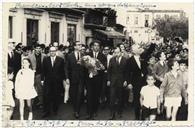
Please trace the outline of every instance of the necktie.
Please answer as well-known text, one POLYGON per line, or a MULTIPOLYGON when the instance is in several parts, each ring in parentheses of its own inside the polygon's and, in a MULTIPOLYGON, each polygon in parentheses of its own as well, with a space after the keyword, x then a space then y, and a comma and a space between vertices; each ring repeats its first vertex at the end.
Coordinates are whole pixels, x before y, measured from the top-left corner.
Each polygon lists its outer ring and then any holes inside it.
POLYGON ((80 55, 78 51, 77 53, 77 60, 81 59, 80 58, 80 55))
POLYGON ((94 58, 96 58, 96 52, 94 52, 94 58))
POLYGON ((52 68, 54 65, 54 57, 52 57, 52 68))
POLYGON ((119 57, 117 57, 117 63, 120 64, 119 61, 119 57))
POLYGON ((13 50, 11 53, 11 58, 13 58, 14 54, 13 55, 13 50))

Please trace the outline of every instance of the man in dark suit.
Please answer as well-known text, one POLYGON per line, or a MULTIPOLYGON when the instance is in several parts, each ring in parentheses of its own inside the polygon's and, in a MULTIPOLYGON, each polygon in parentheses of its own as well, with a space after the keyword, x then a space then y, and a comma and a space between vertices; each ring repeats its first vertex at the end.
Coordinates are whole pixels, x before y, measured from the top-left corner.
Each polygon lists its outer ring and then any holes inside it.
POLYGON ((84 55, 81 52, 81 48, 82 44, 80 42, 76 42, 74 45, 74 51, 67 56, 66 67, 66 68, 68 72, 67 77, 68 75, 68 82, 70 79, 70 97, 72 101, 73 105, 74 112, 74 116, 77 120, 79 117, 79 116, 82 98, 84 91, 85 73, 85 68, 81 65, 79 63, 79 59, 84 55))
POLYGON ((35 47, 34 52, 28 56, 29 59, 31 63, 32 67, 32 68, 35 72, 35 80, 34 85, 38 95, 38 98, 39 102, 35 105, 38 105, 41 109, 43 106, 42 107, 43 103, 43 88, 41 84, 41 76, 42 68, 43 60, 46 55, 40 51, 43 49, 41 49, 41 45, 40 44, 36 44, 35 47))
POLYGON ((133 88, 133 100, 135 111, 135 116, 136 120, 138 120, 140 116, 140 100, 139 102, 141 88, 146 84, 145 81, 145 77, 147 72, 146 63, 144 61, 140 59, 140 55, 142 54, 144 50, 137 44, 134 44, 132 47, 132 51, 134 55, 130 58, 127 60, 126 71, 126 76, 127 84, 125 81, 125 85, 128 85, 128 88, 132 89, 133 88))
POLYGON ((109 119, 115 119, 116 113, 117 111, 120 118, 122 117, 123 105, 122 103, 123 99, 123 93, 125 78, 126 59, 123 55, 122 57, 121 51, 119 47, 116 47, 114 50, 114 52, 115 56, 111 58, 108 69, 108 78, 107 85, 110 86, 110 100, 111 118, 109 119))
POLYGON ((14 42, 11 40, 9 40, 8 45, 8 67, 11 67, 13 70, 14 66, 14 42))
MULTIPOLYGON (((97 75, 92 77, 93 78, 89 78, 89 76, 88 74, 87 81, 87 98, 88 108, 87 106, 88 114, 89 114, 87 118, 88 119, 93 119, 96 115, 97 117, 97 112, 99 104, 100 96, 101 90, 102 92, 103 78, 104 74, 104 70, 99 70, 97 75)), ((99 60, 102 63, 104 67, 106 67, 106 63, 107 59, 106 59, 105 55, 103 55, 100 51, 100 42, 96 41, 94 42, 92 42, 92 51, 89 52, 88 55, 94 58, 99 60)))
MULTIPOLYGON (((50 56, 44 58, 43 62, 42 73, 42 80, 44 80, 44 84, 43 88, 44 92, 44 108, 45 114, 42 116, 45 117, 49 116, 50 112, 50 109, 52 109, 55 115, 56 114, 57 114, 58 109, 59 105, 59 101, 61 92, 62 91, 63 79, 64 81, 66 77, 65 75, 64 60, 56 55, 56 48, 52 46, 50 48, 50 56)), ((41 81, 42 83, 43 85, 43 81, 41 81)))

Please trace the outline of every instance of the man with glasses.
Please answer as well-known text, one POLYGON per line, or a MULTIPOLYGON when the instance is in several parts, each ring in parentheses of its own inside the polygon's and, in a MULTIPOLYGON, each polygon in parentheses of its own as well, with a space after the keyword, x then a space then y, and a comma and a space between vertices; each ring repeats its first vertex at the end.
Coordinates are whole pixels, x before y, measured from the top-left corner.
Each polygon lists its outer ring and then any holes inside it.
POLYGON ((64 61, 61 57, 55 55, 57 50, 55 47, 51 46, 49 50, 49 56, 44 58, 43 60, 42 73, 42 80, 41 82, 43 86, 44 94, 44 108, 45 114, 44 112, 43 118, 48 116, 51 114, 50 111, 52 109, 54 114, 57 115, 59 105, 60 95, 63 87, 61 87, 66 78, 65 74, 64 61), (44 81, 44 85, 43 83, 44 81))
POLYGON ((107 63, 106 68, 104 74, 103 80, 103 84, 101 96, 101 101, 103 106, 102 107, 104 108, 106 104, 110 103, 109 102, 110 97, 109 93, 110 95, 109 90, 110 90, 108 86, 107 85, 107 71, 109 64, 111 58, 113 57, 110 53, 110 47, 108 46, 104 46, 103 51, 103 53, 106 57, 107 62, 106 60, 107 63))

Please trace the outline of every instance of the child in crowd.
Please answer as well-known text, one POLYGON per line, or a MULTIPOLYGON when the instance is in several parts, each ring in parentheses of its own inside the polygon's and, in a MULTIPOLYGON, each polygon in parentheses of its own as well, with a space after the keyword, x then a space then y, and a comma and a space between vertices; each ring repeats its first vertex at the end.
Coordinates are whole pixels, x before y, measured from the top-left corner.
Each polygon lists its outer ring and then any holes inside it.
MULTIPOLYGON (((179 69, 178 73, 183 76, 184 82, 184 86, 186 90, 187 94, 187 98, 186 99, 189 97, 188 96, 189 92, 187 91, 189 90, 188 87, 188 70, 187 72, 188 68, 188 60, 181 59, 179 62, 179 69)), ((178 117, 180 117, 180 119, 185 120, 189 119, 187 118, 188 116, 188 104, 187 100, 186 100, 185 101, 185 97, 182 97, 182 100, 180 110, 180 115, 182 115, 178 117)))
POLYGON ((160 114, 160 101, 159 96, 160 98, 160 92, 159 88, 155 86, 155 80, 153 75, 147 75, 147 81, 146 79, 147 85, 145 86, 143 86, 140 92, 140 104, 142 108, 142 120, 155 120, 156 118, 157 113, 160 114))
POLYGON ((169 120, 176 121, 177 111, 181 104, 182 98, 182 94, 185 99, 185 102, 187 102, 187 95, 184 82, 183 76, 179 73, 178 74, 179 65, 177 61, 173 59, 170 59, 168 62, 168 66, 170 70, 168 73, 166 73, 163 81, 160 87, 160 91, 161 95, 160 97, 161 99, 161 103, 163 103, 163 98, 164 100, 164 105, 166 108, 166 116, 167 120, 169 120))
POLYGON ((148 74, 153 74, 153 69, 156 62, 156 58, 153 56, 151 56, 148 61, 148 67, 147 68, 148 74))
POLYGON ((5 112, 3 115, 3 121, 5 121, 10 120, 13 113, 13 112, 15 105, 14 99, 12 93, 13 95, 13 90, 14 86, 13 83, 12 79, 13 81, 13 75, 14 77, 13 73, 13 69, 9 67, 8 70, 8 77, 7 84, 6 84, 4 89, 2 90, 4 90, 3 95, 3 105, 2 103, 3 112, 5 112))
POLYGON ((35 98, 37 95, 37 93, 34 87, 34 71, 29 67, 31 67, 30 60, 28 58, 24 58, 22 61, 22 69, 19 70, 16 77, 15 86, 15 94, 17 99, 19 99, 19 103, 20 119, 23 120, 24 120, 24 110, 25 100, 27 100, 27 104, 29 108, 29 115, 28 119, 31 120, 32 120, 33 116, 32 112, 32 108, 31 99, 35 98))
POLYGON ((154 65, 153 69, 153 73, 155 77, 156 81, 156 83, 155 83, 157 87, 160 87, 160 85, 162 82, 164 78, 165 73, 169 72, 168 71, 168 67, 166 61, 166 54, 165 53, 161 51, 161 53, 160 51, 157 55, 158 60, 159 59, 157 63, 154 65))

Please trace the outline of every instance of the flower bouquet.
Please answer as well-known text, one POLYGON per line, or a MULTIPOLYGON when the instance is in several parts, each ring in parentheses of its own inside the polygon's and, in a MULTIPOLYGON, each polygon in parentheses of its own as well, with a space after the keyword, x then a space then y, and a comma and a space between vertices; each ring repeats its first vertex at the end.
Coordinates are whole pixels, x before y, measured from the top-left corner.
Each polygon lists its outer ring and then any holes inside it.
POLYGON ((95 77, 98 73, 98 70, 104 70, 105 68, 103 64, 97 59, 93 58, 88 55, 85 56, 84 55, 81 59, 79 63, 84 66, 84 67, 88 69, 89 77, 89 78, 93 78, 94 75, 95 77))

